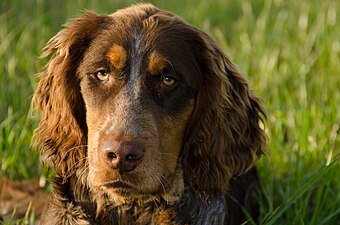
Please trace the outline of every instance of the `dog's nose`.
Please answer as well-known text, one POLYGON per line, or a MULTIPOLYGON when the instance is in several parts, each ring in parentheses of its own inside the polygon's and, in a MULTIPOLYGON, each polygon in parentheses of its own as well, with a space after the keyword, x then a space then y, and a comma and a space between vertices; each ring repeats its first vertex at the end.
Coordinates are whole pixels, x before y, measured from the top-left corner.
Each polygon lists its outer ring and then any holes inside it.
POLYGON ((144 156, 145 148, 143 144, 139 142, 131 141, 115 141, 111 140, 106 142, 102 144, 102 150, 103 156, 107 164, 114 169, 118 170, 121 173, 128 172, 134 170, 141 162, 144 156))

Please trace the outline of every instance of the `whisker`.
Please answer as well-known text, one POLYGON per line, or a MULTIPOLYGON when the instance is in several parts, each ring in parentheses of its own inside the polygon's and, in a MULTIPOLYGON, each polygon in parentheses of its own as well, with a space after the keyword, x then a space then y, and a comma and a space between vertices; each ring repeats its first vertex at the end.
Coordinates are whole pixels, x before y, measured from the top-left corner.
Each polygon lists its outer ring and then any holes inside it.
POLYGON ((85 161, 86 162, 87 157, 83 157, 83 158, 77 161, 72 165, 70 166, 68 170, 71 172, 73 171, 73 169, 78 167, 80 163, 84 162, 85 161))
POLYGON ((167 178, 163 175, 161 175, 161 179, 162 177, 164 181, 165 180, 167 184, 171 187, 171 190, 173 188, 173 184, 167 179, 169 178, 167 178))
POLYGON ((177 159, 178 157, 172 154, 168 153, 157 153, 160 155, 167 155, 177 159))
POLYGON ((77 145, 79 146, 74 146, 71 148, 70 148, 65 152, 63 153, 66 154, 75 149, 83 147, 88 147, 88 145, 77 145))
POLYGON ((161 179, 157 176, 155 176, 156 178, 159 182, 162 187, 162 188, 164 191, 165 193, 166 190, 164 185, 161 179))
POLYGON ((62 158, 61 160, 64 160, 65 160, 65 159, 71 151, 82 148, 85 148, 89 146, 87 145, 78 145, 80 146, 75 146, 69 149, 61 155, 61 159, 62 158))
POLYGON ((82 180, 85 176, 86 180, 87 178, 86 174, 88 170, 88 165, 86 162, 83 168, 81 168, 81 171, 79 175, 75 184, 74 193, 75 196, 77 194, 76 191, 78 192, 79 191, 78 188, 79 186, 81 189, 83 181, 82 180))

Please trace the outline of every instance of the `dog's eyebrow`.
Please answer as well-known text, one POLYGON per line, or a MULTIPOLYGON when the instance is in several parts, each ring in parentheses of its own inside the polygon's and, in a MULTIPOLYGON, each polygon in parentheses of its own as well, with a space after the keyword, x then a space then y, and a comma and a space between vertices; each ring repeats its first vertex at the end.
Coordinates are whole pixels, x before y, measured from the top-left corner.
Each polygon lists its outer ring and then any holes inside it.
POLYGON ((154 51, 150 54, 148 64, 148 70, 152 75, 156 75, 162 72, 166 66, 167 64, 167 60, 159 53, 160 52, 154 51))
POLYGON ((114 44, 110 49, 106 55, 108 59, 116 69, 123 69, 126 63, 127 59, 127 54, 125 49, 121 46, 117 44, 114 44))

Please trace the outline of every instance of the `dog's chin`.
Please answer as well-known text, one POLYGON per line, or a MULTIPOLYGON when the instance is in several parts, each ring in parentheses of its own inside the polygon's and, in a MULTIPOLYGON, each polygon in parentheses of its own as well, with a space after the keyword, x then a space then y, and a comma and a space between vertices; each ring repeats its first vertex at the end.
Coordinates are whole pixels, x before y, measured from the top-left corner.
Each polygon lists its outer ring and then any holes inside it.
POLYGON ((114 180, 103 183, 99 185, 95 185, 91 187, 92 192, 96 195, 96 200, 99 205, 104 206, 115 207, 120 206, 127 205, 138 202, 138 204, 154 201, 158 202, 161 201, 165 201, 169 204, 173 204, 178 201, 183 193, 184 189, 184 182, 182 176, 182 172, 180 169, 177 173, 172 176, 167 178, 167 182, 160 183, 152 188, 150 186, 143 190, 142 187, 134 185, 128 182, 120 180, 114 180))
POLYGON ((126 198, 128 199, 135 198, 141 195, 146 194, 145 191, 143 191, 139 188, 134 185, 130 184, 126 182, 120 181, 113 181, 105 184, 102 189, 106 192, 111 196, 118 196, 122 198, 126 198))
POLYGON ((147 196, 152 196, 155 191, 151 190, 143 190, 136 186, 126 182, 122 181, 111 181, 100 185, 96 185, 91 187, 92 192, 96 194, 97 201, 101 205, 105 205, 111 207, 115 207, 129 204, 139 199, 143 199, 147 196))
POLYGON ((103 191, 105 192, 106 200, 105 204, 110 207, 115 207, 122 206, 129 207, 132 205, 142 205, 147 204, 151 202, 164 202, 164 200, 168 204, 172 205, 179 201, 179 200, 183 192, 165 192, 156 194, 155 192, 143 192, 140 190, 132 188, 125 188, 127 187, 121 188, 122 187, 116 188, 104 188, 103 191))

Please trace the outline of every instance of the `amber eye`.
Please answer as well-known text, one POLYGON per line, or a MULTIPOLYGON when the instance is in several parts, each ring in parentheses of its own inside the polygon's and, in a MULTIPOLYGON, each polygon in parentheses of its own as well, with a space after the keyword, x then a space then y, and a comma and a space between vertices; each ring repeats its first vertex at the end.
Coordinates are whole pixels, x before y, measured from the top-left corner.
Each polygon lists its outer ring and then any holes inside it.
POLYGON ((96 77, 101 81, 107 81, 109 77, 109 72, 105 70, 100 70, 102 71, 98 71, 96 74, 96 77))
POLYGON ((176 81, 174 78, 167 76, 163 76, 161 81, 164 86, 169 88, 175 85, 176 81))

